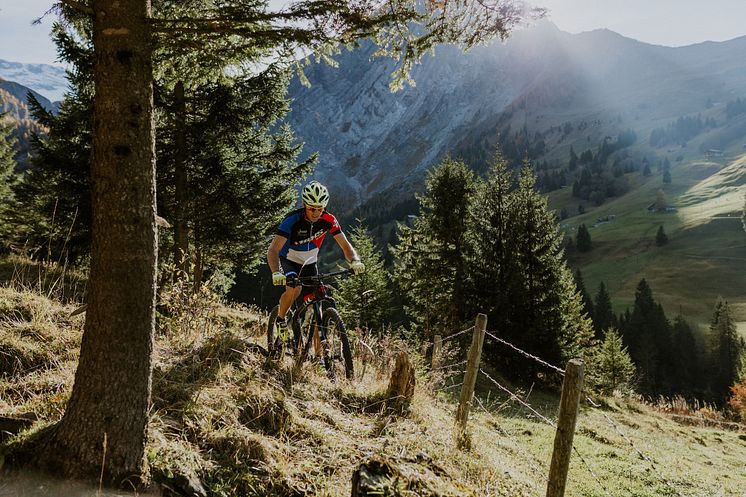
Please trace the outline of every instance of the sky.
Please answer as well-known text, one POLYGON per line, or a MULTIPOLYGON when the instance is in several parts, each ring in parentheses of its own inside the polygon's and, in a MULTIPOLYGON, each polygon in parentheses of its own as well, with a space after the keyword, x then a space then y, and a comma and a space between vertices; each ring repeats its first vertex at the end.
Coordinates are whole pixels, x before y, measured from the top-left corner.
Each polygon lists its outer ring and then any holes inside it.
MULTIPOLYGON (((619 0, 531 0, 534 5, 549 8, 548 19, 564 31, 575 33, 602 28, 606 28, 628 37, 649 43, 670 46, 679 46, 708 41, 724 41, 746 34, 746 0, 619 0)), ((42 25, 31 26, 32 21, 45 13, 53 4, 52 0, 0 0, 0 59, 17 62, 32 63, 55 63, 56 57, 55 47, 49 38, 49 31, 54 15, 47 16, 42 25)))

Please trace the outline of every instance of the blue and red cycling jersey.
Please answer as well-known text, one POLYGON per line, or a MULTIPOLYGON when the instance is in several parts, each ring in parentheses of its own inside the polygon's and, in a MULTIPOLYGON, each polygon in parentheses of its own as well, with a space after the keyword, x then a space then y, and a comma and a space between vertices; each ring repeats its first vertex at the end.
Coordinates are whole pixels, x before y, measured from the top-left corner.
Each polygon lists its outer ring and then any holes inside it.
POLYGON ((326 234, 333 236, 341 233, 341 228, 335 216, 324 211, 318 220, 312 223, 305 218, 305 209, 300 208, 286 216, 279 226, 277 235, 288 238, 281 249, 279 255, 295 263, 302 265, 312 264, 316 262, 318 253, 326 234))

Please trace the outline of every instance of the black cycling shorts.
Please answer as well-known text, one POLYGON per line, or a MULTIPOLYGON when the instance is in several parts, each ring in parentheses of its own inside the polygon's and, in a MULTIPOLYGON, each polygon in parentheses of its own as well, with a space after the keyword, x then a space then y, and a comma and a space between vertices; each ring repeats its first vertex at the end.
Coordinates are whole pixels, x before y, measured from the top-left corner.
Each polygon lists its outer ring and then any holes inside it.
POLYGON ((302 265, 289 260, 289 259, 280 256, 280 269, 282 273, 286 275, 290 272, 295 272, 299 276, 313 276, 318 274, 317 266, 315 262, 310 264, 302 265))

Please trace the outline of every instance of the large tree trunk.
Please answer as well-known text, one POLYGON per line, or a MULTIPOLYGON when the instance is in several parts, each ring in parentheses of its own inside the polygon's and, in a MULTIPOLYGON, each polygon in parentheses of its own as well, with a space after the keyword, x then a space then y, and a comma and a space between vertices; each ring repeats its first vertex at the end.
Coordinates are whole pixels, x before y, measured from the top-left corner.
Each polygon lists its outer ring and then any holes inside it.
POLYGON ((138 479, 142 474, 151 388, 157 245, 155 219, 155 165, 152 80, 152 49, 148 20, 150 13, 150 0, 94 0, 95 100, 92 170, 93 240, 87 312, 79 364, 71 397, 64 415, 37 455, 40 466, 65 476, 97 480, 102 471, 107 484, 117 484, 138 479))

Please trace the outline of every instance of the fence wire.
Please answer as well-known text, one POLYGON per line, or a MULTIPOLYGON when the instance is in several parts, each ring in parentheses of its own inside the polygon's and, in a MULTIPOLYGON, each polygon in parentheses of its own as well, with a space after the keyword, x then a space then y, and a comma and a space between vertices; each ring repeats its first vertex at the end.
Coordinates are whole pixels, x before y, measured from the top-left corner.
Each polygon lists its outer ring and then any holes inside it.
POLYGON ((446 386, 441 388, 442 391, 446 391, 454 388, 461 387, 463 384, 463 382, 459 383, 446 386))
POLYGON ((536 356, 529 353, 502 339, 498 337, 492 332, 486 331, 485 334, 494 340, 508 347, 517 352, 525 357, 533 360, 557 372, 564 377, 565 372, 564 369, 558 367, 551 364, 536 356))
POLYGON ((448 369, 461 366, 466 364, 468 362, 465 360, 460 362, 451 364, 450 365, 440 366, 431 369, 434 371, 446 369, 448 369))
MULTIPOLYGON (((490 375, 480 368, 480 372, 488 378, 499 388, 532 412, 546 423, 556 429, 556 423, 539 413, 528 403, 524 401, 514 393, 492 378, 490 375)), ((573 445, 573 449, 581 461, 581 462, 598 484, 606 495, 610 497, 610 493, 590 465, 580 453, 575 445, 573 445)), ((479 402, 478 398, 475 395, 475 399, 479 402)))
MULTIPOLYGON (((678 497, 685 497, 673 484, 662 475, 651 458, 645 455, 614 422, 590 397, 585 397, 590 405, 600 410, 606 420, 615 430, 633 449, 641 459, 649 463, 651 468, 659 479, 663 483, 678 497)), ((519 348, 503 339, 499 338, 493 332, 485 331, 485 334, 497 342, 504 345, 523 356, 536 362, 558 373, 564 378, 565 370, 519 348)), ((518 402, 544 422, 556 429, 556 423, 540 413, 532 406, 510 390, 499 383, 480 367, 480 372, 502 391, 508 394, 510 398, 518 402)), ((585 467, 596 481, 607 496, 611 495, 599 476, 593 470, 573 443, 573 450, 585 467)), ((472 330, 474 326, 443 339, 444 341, 472 330)), ((484 406, 478 398, 473 396, 485 412, 494 417, 484 406)), ((463 362, 445 367, 452 367, 465 364, 467 360, 463 362)), ((505 432, 498 426, 498 430, 505 432)), ((454 385, 447 388, 454 388, 454 385)))
MULTIPOLYGON (((498 432, 499 432, 514 444, 514 445, 524 456, 529 465, 536 475, 539 475, 544 482, 548 483, 548 471, 540 466, 534 455, 527 450, 523 448, 521 444, 510 435, 500 424, 495 415, 489 411, 478 397, 474 396, 474 399, 482 409, 492 420, 495 425, 498 432)), ((541 490, 537 482, 534 482, 536 489, 541 490)))
POLYGON ((502 385, 493 378, 486 372, 480 368, 479 371, 490 380, 501 390, 506 393, 512 398, 518 402, 525 407, 540 419, 556 429, 556 423, 548 418, 537 411, 528 403, 519 397, 514 393, 507 388, 502 385))
POLYGON ((469 332, 473 330, 474 329, 474 325, 473 325, 468 328, 443 338, 441 340, 442 343, 445 343, 461 335, 469 332))

